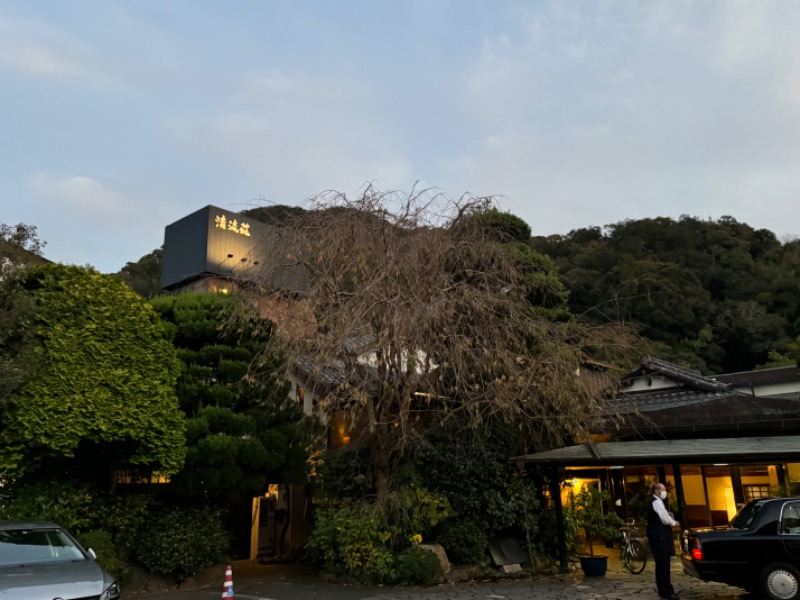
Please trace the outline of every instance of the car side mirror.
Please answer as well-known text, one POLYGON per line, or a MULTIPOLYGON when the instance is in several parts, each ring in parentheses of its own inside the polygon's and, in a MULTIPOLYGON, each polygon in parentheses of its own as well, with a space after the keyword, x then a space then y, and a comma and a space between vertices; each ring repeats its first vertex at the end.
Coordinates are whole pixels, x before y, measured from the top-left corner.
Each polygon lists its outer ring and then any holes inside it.
POLYGON ((92 548, 87 548, 87 552, 91 557, 93 560, 97 560, 97 556, 95 552, 92 548))

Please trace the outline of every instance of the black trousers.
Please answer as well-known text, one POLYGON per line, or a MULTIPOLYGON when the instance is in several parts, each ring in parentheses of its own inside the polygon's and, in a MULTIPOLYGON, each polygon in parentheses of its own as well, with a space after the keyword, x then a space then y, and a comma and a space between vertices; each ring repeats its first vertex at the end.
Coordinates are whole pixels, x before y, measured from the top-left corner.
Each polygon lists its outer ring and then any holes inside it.
POLYGON ((655 563, 656 583, 658 593, 661 598, 670 598, 675 592, 670 580, 670 559, 674 552, 674 543, 671 537, 667 538, 660 536, 648 535, 648 539, 652 555, 655 563))

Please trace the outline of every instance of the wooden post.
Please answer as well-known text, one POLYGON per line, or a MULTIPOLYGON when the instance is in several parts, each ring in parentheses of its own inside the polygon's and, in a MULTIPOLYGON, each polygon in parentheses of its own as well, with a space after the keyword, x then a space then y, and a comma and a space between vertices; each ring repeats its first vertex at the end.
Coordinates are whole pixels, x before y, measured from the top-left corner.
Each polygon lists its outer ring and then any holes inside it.
POLYGON ((556 520, 560 568, 560 573, 568 573, 569 571, 566 537, 563 508, 561 500, 560 485, 561 480, 559 468, 554 466, 550 468, 549 476, 551 496, 556 515, 556 520))
POLYGON ((675 483, 676 499, 677 497, 679 519, 682 529, 687 529, 688 527, 686 512, 686 504, 684 496, 684 491, 680 466, 678 463, 672 465, 673 472, 675 483))
POLYGON ((738 512, 739 507, 745 503, 744 498, 744 494, 741 476, 741 468, 738 466, 730 466, 730 473, 735 504, 738 512))
POLYGON ((701 466, 702 481, 704 493, 706 508, 708 526, 713 528, 713 522, 712 515, 711 511, 706 478, 706 470, 705 466, 701 466))

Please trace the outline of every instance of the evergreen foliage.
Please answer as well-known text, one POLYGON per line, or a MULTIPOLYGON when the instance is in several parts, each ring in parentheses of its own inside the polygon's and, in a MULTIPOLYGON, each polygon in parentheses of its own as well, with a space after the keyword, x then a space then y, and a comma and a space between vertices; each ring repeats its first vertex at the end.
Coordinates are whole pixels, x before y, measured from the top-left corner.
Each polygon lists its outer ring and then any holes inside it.
POLYGON ((13 226, 0 222, 0 274, 8 263, 30 263, 39 264, 42 260, 35 260, 41 258, 43 249, 46 243, 38 237, 37 226, 20 223, 13 226))
POLYGON ((184 501, 225 507, 263 492, 267 482, 304 481, 306 438, 299 424, 300 415, 297 409, 284 409, 287 385, 269 376, 280 359, 260 354, 273 329, 254 313, 240 312, 234 319, 233 308, 238 300, 224 295, 187 293, 173 296, 162 296, 152 300, 153 307, 169 323, 183 368, 177 386, 179 402, 187 417, 187 456, 184 469, 172 478, 172 492, 184 501), (260 374, 255 359, 260 355, 262 360, 260 374))
POLYGON ((142 257, 136 262, 128 262, 115 276, 122 280, 138 294, 147 299, 153 298, 161 292, 161 276, 163 257, 163 249, 159 248, 142 257))
POLYGON ((229 540, 216 514, 208 509, 193 509, 169 508, 152 518, 147 527, 137 551, 137 559, 153 573, 173 576, 180 582, 193 575, 203 568, 226 560, 229 540))
POLYGON ((30 319, 16 324, 26 341, 11 360, 12 365, 35 355, 35 376, 31 376, 6 400, 0 424, 0 471, 14 477, 46 465, 49 470, 63 474, 73 469, 108 479, 111 468, 130 466, 158 469, 165 474, 175 473, 184 462, 184 418, 177 405, 174 388, 180 366, 163 324, 152 308, 117 279, 75 266, 45 265, 25 271, 11 282, 8 293, 34 301, 30 319))
POLYGON ((533 238, 532 243, 535 248, 553 258, 570 293, 570 309, 577 314, 585 314, 600 322, 616 321, 639 324, 643 335, 662 344, 660 355, 711 373, 744 371, 791 356, 791 345, 800 333, 800 240, 781 242, 767 229, 755 229, 728 216, 715 221, 683 216, 676 220, 665 218, 629 220, 606 226, 574 230, 567 235, 533 238))
POLYGON ((379 503, 369 499, 329 500, 315 512, 315 526, 308 543, 311 549, 319 555, 328 571, 335 573, 344 573, 366 581, 388 583, 430 583, 439 570, 432 566, 431 553, 415 547, 419 542, 427 538, 431 530, 450 514, 450 505, 444 497, 419 487, 407 485, 391 493, 384 503, 379 503))
POLYGON ((413 463, 425 487, 447 498, 454 514, 445 521, 438 539, 448 553, 452 552, 456 561, 473 560, 485 553, 487 542, 501 532, 513 534, 523 546, 535 538, 538 530, 538 501, 533 484, 529 480, 520 478, 509 463, 509 457, 521 454, 519 432, 496 419, 485 424, 476 432, 468 432, 470 424, 454 417, 449 422, 431 430, 426 437, 426 443, 417 452, 413 463), (467 532, 467 526, 474 526, 474 530, 467 532))

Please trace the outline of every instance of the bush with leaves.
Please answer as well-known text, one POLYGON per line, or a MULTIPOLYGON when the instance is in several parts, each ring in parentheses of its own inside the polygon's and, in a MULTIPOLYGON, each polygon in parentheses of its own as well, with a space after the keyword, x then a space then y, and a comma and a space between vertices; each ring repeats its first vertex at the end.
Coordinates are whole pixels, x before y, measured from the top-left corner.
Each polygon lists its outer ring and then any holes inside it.
POLYGON ((486 552, 489 542, 488 538, 482 526, 473 520, 466 517, 466 519, 448 519, 443 527, 442 531, 437 537, 437 541, 443 546, 450 561, 455 564, 461 565, 482 563, 486 561, 486 552))
POLYGON ((396 570, 396 561, 401 555, 410 566, 415 559, 403 554, 415 540, 420 541, 435 526, 450 514, 449 504, 445 498, 420 487, 405 486, 389 494, 383 504, 376 502, 350 499, 335 501, 327 498, 327 504, 317 509, 315 526, 309 541, 310 547, 317 552, 330 572, 348 574, 357 578, 377 582, 413 582, 403 578, 407 570, 396 570))
MULTIPOLYGON (((538 527, 538 531, 536 540, 538 549, 542 551, 548 557, 556 560, 560 559, 559 552, 559 537, 555 509, 541 511, 539 516, 538 527)), ((564 530, 567 549, 567 555, 572 556, 577 555, 577 540, 578 526, 574 512, 569 506, 563 507, 564 530)))
POLYGON ((452 513, 449 501, 442 495, 433 493, 422 487, 415 485, 408 485, 390 493, 381 507, 384 521, 387 525, 391 535, 389 542, 392 550, 397 551, 407 547, 410 539, 417 534, 427 540, 432 529, 452 513))
POLYGON ((321 556, 327 570, 333 573, 346 574, 379 582, 388 579, 391 573, 392 555, 387 544, 391 536, 387 527, 375 505, 364 503, 349 503, 340 507, 321 507, 316 513, 315 527, 309 539, 309 546, 321 556))
MULTIPOLYGON (((427 444, 418 451, 415 458, 416 469, 428 489, 447 498, 454 514, 440 534, 455 526, 462 520, 468 522, 461 531, 473 526, 481 533, 475 533, 478 539, 490 539, 501 532, 514 534, 522 545, 527 546, 527 539, 536 539, 538 528, 538 501, 533 484, 528 480, 520 478, 509 463, 509 457, 520 453, 518 433, 498 421, 486 423, 481 430, 473 429, 454 417, 450 423, 431 431, 426 438, 427 444), (480 515, 480 522, 473 520, 476 515, 480 515)), ((474 548, 466 553, 477 557, 478 551, 474 548)), ((461 561, 467 557, 462 553, 461 561)))
POLYGON ((110 533, 118 553, 125 561, 130 561, 136 553, 135 551, 151 518, 151 507, 152 501, 149 496, 118 496, 109 498, 104 504, 102 512, 98 517, 103 530, 110 533))
POLYGON ((346 499, 362 499, 370 494, 372 487, 372 483, 368 477, 370 457, 370 448, 366 445, 351 445, 339 449, 322 451, 314 465, 314 475, 315 497, 325 502, 333 502, 346 499))
POLYGON ((424 585, 429 585, 436 582, 442 576, 442 570, 438 557, 429 550, 415 545, 404 550, 394 557, 391 575, 393 583, 424 585))
POLYGON ((39 469, 41 480, 71 470, 85 481, 107 482, 111 469, 135 467, 154 468, 169 476, 179 470, 185 458, 184 415, 179 410, 175 386, 180 367, 174 348, 167 337, 167 328, 152 308, 119 280, 87 268, 50 264, 26 270, 8 283, 12 288, 4 291, 34 301, 33 313, 22 323, 17 324, 26 347, 14 348, 15 356, 5 356, 6 345, 0 344, 0 360, 9 358, 9 368, 33 355, 38 357, 35 375, 30 377, 4 402, 0 422, 0 479, 16 479, 39 469))
POLYGON ((119 550, 114 542, 110 533, 100 529, 94 529, 76 536, 79 542, 86 548, 91 548, 94 552, 96 556, 96 560, 99 565, 119 580, 124 580, 127 573, 129 565, 120 554, 119 550))
POLYGON ((153 573, 174 576, 179 582, 195 574, 203 568, 226 560, 229 541, 216 514, 208 509, 192 509, 170 508, 152 519, 137 549, 137 559, 153 573))
POLYGON ((97 527, 98 523, 97 516, 102 512, 92 489, 84 486, 80 486, 65 482, 41 482, 21 483, 13 484, 3 490, 3 497, 0 503, 0 518, 7 520, 30 520, 49 521, 57 524, 74 534, 97 527))

